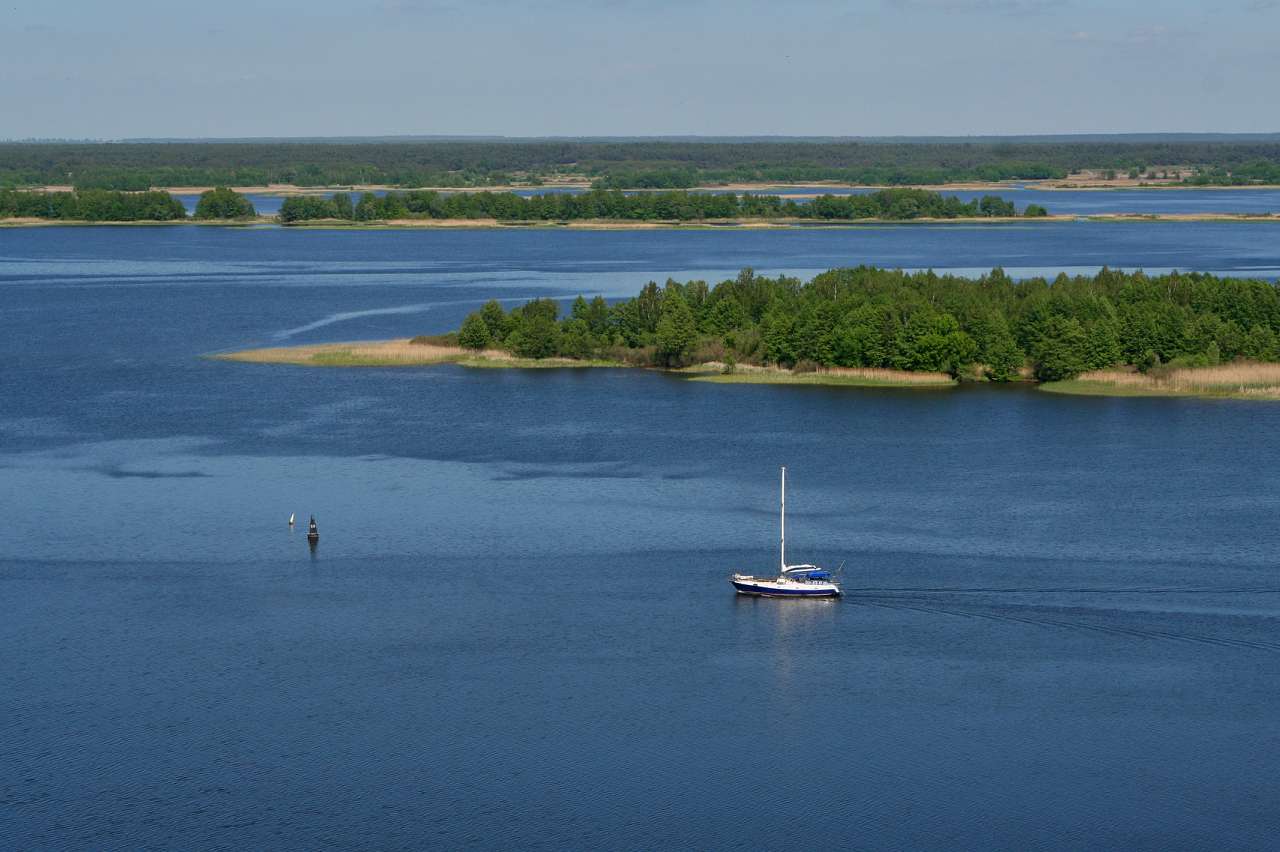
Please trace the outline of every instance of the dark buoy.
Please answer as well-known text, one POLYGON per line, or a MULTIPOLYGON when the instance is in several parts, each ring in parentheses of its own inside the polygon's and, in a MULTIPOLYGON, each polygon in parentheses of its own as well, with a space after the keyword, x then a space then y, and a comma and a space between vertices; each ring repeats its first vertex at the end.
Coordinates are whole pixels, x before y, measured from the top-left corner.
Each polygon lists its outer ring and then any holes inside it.
POLYGON ((307 536, 308 541, 314 544, 314 543, 318 542, 319 536, 317 525, 314 516, 311 516, 310 518, 307 536))

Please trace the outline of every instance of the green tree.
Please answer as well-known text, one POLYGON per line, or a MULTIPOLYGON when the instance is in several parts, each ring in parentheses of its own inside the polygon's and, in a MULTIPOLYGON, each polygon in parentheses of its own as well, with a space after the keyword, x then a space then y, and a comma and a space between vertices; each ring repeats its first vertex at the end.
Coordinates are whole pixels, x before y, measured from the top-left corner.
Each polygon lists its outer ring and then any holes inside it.
POLYGON ((677 292, 667 293, 663 300, 662 315, 658 322, 655 337, 658 357, 665 366, 681 366, 697 340, 697 332, 692 311, 682 296, 677 292))
POLYGON ((523 319, 508 339, 508 344, 514 353, 522 357, 540 359, 554 356, 559 352, 561 341, 561 332, 558 324, 544 312, 535 312, 523 319))
POLYGON ((458 342, 462 347, 474 350, 483 350, 490 344, 492 337, 488 326, 482 316, 477 311, 466 316, 458 335, 458 342))
POLYGON ((330 200, 336 218, 347 220, 355 220, 355 212, 351 197, 348 193, 343 192, 339 192, 334 194, 330 200))
POLYGON ((705 322, 705 330, 710 333, 720 335, 745 326, 749 320, 741 304, 734 296, 730 295, 717 301, 707 314, 705 322))
POLYGON ((1035 376, 1040 381, 1057 381, 1072 378, 1086 369, 1085 351, 1086 335, 1078 320, 1054 315, 1049 321, 1041 337, 1037 340, 1033 355, 1035 362, 1035 376))
POLYGON ((491 340, 500 341, 506 338, 510 330, 510 322, 508 317, 498 300, 492 299, 483 304, 478 314, 486 326, 491 340))
POLYGON ((248 198, 226 187, 217 187, 201 194, 194 213, 194 218, 206 220, 213 219, 217 220, 244 219, 256 216, 255 208, 248 198))
POLYGON ((1117 324, 1109 319, 1100 319, 1086 327, 1082 353, 1085 369, 1094 370, 1113 366, 1120 362, 1122 354, 1117 324))
POLYGON ((776 302, 766 312, 761 322, 761 332, 766 360, 779 364, 794 364, 796 360, 795 317, 776 302))
POLYGON ((977 354, 977 346, 971 337, 961 329, 955 317, 949 314, 930 315, 924 312, 919 312, 911 318, 903 329, 898 339, 896 360, 899 368, 911 370, 948 372, 955 375, 966 365, 972 363, 977 354))

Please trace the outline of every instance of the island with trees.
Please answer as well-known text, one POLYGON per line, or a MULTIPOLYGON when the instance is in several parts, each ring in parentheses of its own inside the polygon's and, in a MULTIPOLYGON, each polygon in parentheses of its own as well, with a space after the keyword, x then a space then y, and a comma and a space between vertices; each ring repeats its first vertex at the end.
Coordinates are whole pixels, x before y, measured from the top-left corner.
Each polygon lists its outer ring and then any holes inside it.
POLYGON ((602 297, 574 299, 564 316, 557 301, 539 298, 508 312, 494 300, 468 315, 455 333, 406 341, 329 344, 251 351, 224 356, 236 360, 340 366, 454 363, 476 366, 634 366, 674 371, 702 381, 929 386, 967 381, 1043 383, 1045 389, 1076 393, 1239 396, 1280 399, 1280 292, 1274 282, 1191 273, 1157 275, 1104 269, 1096 275, 1015 281, 998 268, 978 278, 863 267, 828 270, 809 281, 757 275, 751 269, 712 286, 703 281, 648 283, 636 297, 609 305, 602 297))
POLYGON ((0 143, 0 186, 23 188, 70 185, 77 189, 148 190, 153 188, 286 185, 298 187, 480 188, 571 180, 609 189, 681 189, 730 184, 835 182, 867 186, 912 186, 1020 180, 1059 180, 1083 171, 1141 176, 1174 185, 1255 185, 1280 183, 1280 137, 1265 134, 1236 136, 1157 134, 1108 136, 845 139, 836 138, 656 139, 364 139, 195 142, 185 141, 127 141, 110 143, 26 142, 0 143))
MULTIPOLYGON (((84 223, 178 223, 190 221, 182 201, 165 191, 132 192, 111 190, 80 190, 49 192, 0 189, 0 221, 84 223)), ((220 187, 205 192, 200 196, 192 219, 201 222, 243 222, 257 219, 257 213, 250 199, 229 189, 220 187)))
MULTIPOLYGON (((969 202, 923 189, 898 188, 857 195, 821 195, 807 202, 773 195, 673 191, 629 194, 615 190, 594 190, 579 194, 553 193, 526 197, 508 192, 473 192, 443 193, 431 190, 363 194, 357 200, 347 193, 335 193, 332 198, 297 196, 284 200, 278 217, 282 223, 465 220, 508 222, 679 222, 748 220, 903 221, 916 219, 1011 218, 1019 215, 1012 203, 993 194, 969 202)), ((1020 215, 1031 218, 1046 217, 1048 210, 1032 203, 1020 215)))
MULTIPOLYGON (((525 197, 509 192, 440 192, 432 190, 362 194, 358 199, 342 191, 331 196, 303 195, 285 198, 277 217, 258 217, 251 200, 231 189, 219 186, 201 194, 191 220, 202 223, 243 223, 251 221, 289 225, 350 225, 365 224, 428 225, 434 222, 486 224, 546 224, 593 223, 624 227, 638 224, 735 223, 743 221, 761 224, 811 221, 830 222, 1035 218, 1048 218, 1048 210, 1032 203, 1019 213, 1011 202, 991 194, 969 202, 922 189, 899 188, 846 196, 823 195, 806 202, 770 195, 675 191, 648 193, 594 190, 579 194, 550 194, 525 197)), ((188 222, 183 204, 166 191, 130 192, 110 190, 37 191, 0 189, 0 220, 82 222, 188 222)))
POLYGON ((48 192, 9 190, 0 189, 0 219, 96 222, 170 222, 186 220, 187 216, 185 208, 181 202, 168 193, 159 191, 129 192, 106 190, 83 190, 64 192, 48 192))

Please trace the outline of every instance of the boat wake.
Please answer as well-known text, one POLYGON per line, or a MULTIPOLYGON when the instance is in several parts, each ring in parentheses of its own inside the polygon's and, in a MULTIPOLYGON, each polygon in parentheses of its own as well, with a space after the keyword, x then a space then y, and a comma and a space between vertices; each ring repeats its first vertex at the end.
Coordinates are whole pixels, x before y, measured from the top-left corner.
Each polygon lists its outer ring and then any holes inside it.
MULTIPOLYGON (((436 308, 480 304, 474 299, 441 301, 335 313, 305 325, 278 331, 272 334, 273 339, 284 340, 311 331, 331 325, 372 316, 401 315, 424 313, 436 308)), ((495 299, 500 303, 525 301, 518 298, 495 299)))
POLYGON ((443 303, 420 303, 393 307, 336 313, 299 327, 279 331, 273 334, 273 338, 277 340, 285 340, 297 335, 338 323, 371 316, 407 314, 423 313, 443 303))

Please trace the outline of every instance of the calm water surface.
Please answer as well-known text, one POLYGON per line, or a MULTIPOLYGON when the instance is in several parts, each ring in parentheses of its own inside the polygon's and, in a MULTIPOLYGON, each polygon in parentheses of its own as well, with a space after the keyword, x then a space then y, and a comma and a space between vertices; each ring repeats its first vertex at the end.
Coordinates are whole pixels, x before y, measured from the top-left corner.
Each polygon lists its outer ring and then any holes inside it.
POLYGON ((1002 265, 1018 274, 1109 265, 1277 276, 1280 231, 1264 224, 875 228, 811 232, 297 232, 284 230, 52 228, 0 232, 0 780, 0 847, 503 848, 1271 848, 1280 828, 1274 755, 1280 752, 1279 406, 1225 401, 1060 398, 1019 387, 913 391, 702 385, 640 371, 329 370, 215 362, 198 356, 237 346, 380 337, 446 330, 486 298, 631 294, 649 278, 727 276, 742 266, 801 274, 853 262, 966 271, 1002 265), (777 465, 791 469, 791 556, 843 566, 848 595, 838 603, 735 599, 724 575, 774 564, 777 465), (314 554, 284 520, 316 513, 323 537, 314 554))

